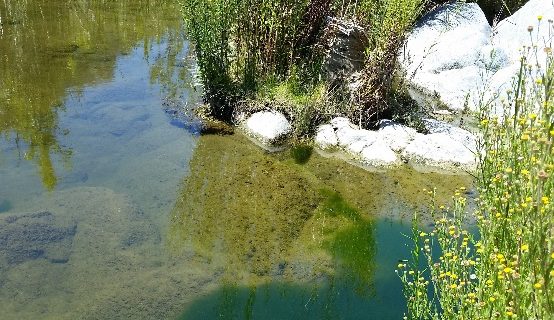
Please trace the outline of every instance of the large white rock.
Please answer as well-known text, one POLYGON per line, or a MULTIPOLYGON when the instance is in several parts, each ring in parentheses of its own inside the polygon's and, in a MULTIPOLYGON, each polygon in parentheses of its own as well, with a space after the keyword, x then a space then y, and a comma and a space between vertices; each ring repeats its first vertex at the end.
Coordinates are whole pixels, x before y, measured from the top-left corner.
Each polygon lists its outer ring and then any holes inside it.
POLYGON ((388 146, 386 142, 381 140, 377 140, 377 141, 370 145, 365 147, 360 154, 360 161, 365 165, 374 166, 372 167, 388 168, 397 166, 401 163, 397 154, 388 146))
MULTIPOLYGON (((554 5, 551 0, 531 0, 511 16, 501 21, 495 29, 495 34, 493 38, 493 46, 505 54, 508 63, 490 77, 486 84, 484 92, 484 103, 490 105, 490 113, 494 114, 501 119, 506 115, 511 115, 514 110, 507 109, 501 100, 507 97, 506 91, 513 88, 514 78, 518 75, 520 68, 520 59, 524 52, 522 49, 532 47, 526 54, 528 61, 534 65, 539 62, 543 67, 543 71, 546 61, 546 57, 545 46, 551 46, 551 39, 548 19, 554 19, 554 5), (528 29, 531 26, 533 30, 530 34, 528 29), (537 19, 540 15, 542 20, 537 19)), ((540 72, 535 68, 533 77, 540 77, 540 72)))
POLYGON ((461 143, 468 149, 474 153, 476 149, 477 139, 475 135, 467 130, 457 127, 445 122, 433 119, 423 119, 424 124, 426 128, 430 134, 440 133, 448 136, 454 140, 461 143))
POLYGON ((396 152, 402 151, 414 138, 417 133, 415 129, 399 124, 389 120, 382 120, 379 124, 379 128, 378 132, 379 136, 379 140, 381 140, 385 142, 389 148, 396 152))
POLYGON ((321 149, 325 150, 334 148, 338 146, 338 139, 336 135, 335 130, 331 124, 326 124, 318 127, 316 133, 314 141, 316 145, 321 149))
POLYGON ((424 119, 424 123, 430 134, 426 135, 419 133, 414 129, 394 122, 390 120, 382 120, 378 123, 379 129, 375 131, 356 128, 347 118, 335 118, 330 123, 319 127, 316 136, 316 145, 321 149, 332 147, 347 154, 350 158, 366 166, 381 168, 390 168, 398 166, 402 163, 401 159, 408 162, 418 170, 447 172, 470 171, 476 170, 476 159, 474 151, 476 147, 476 138, 471 132, 434 119, 424 119))
POLYGON ((248 134, 259 140, 264 144, 271 145, 278 143, 288 135, 292 131, 292 127, 290 123, 283 114, 273 111, 263 111, 252 114, 245 122, 244 127, 248 134))
POLYGON ((455 140, 447 133, 435 133, 426 135, 419 134, 415 138, 404 150, 402 154, 404 158, 408 159, 409 163, 416 167, 423 167, 427 169, 435 169, 438 171, 454 171, 458 170, 467 171, 474 171, 476 167, 476 158, 474 152, 467 147, 462 142, 455 140))
POLYGON ((400 164, 397 154, 389 147, 389 141, 396 141, 391 136, 389 140, 382 139, 390 132, 392 135, 393 128, 400 129, 399 125, 393 124, 392 122, 387 125, 383 125, 383 129, 387 126, 391 127, 383 133, 357 128, 346 118, 339 117, 332 120, 330 125, 320 126, 316 138, 316 143, 320 148, 325 149, 323 146, 327 145, 323 141, 328 141, 328 136, 331 136, 331 129, 336 136, 338 146, 345 152, 365 165, 376 167, 390 167, 400 164))
POLYGON ((492 29, 489 25, 483 12, 477 4, 456 2, 443 5, 424 16, 407 38, 406 46, 400 56, 400 62, 406 73, 408 81, 416 88, 421 90, 425 95, 438 97, 451 110, 462 110, 465 106, 466 98, 472 94, 477 86, 482 83, 483 75, 479 66, 487 63, 486 57, 490 55, 492 29))
POLYGON ((493 40, 494 45, 505 51, 508 56, 511 63, 519 64, 519 60, 521 55, 521 49, 525 46, 538 45, 537 52, 539 62, 544 64, 546 55, 543 50, 545 43, 551 43, 551 32, 548 21, 550 19, 554 19, 554 6, 552 0, 530 0, 521 8, 512 15, 498 23, 493 40), (532 37, 528 30, 529 25, 533 27, 532 37), (542 19, 539 23, 538 16, 542 16, 542 19))
POLYGON ((336 130, 336 134, 338 139, 339 146, 344 148, 348 148, 354 144, 364 144, 368 145, 374 142, 377 138, 376 133, 368 130, 358 129, 348 126, 346 126, 336 130))
POLYGON ((365 148, 375 143, 380 138, 376 132, 365 130, 358 130, 358 136, 357 134, 358 139, 343 147, 348 151, 353 154, 357 154, 361 152, 365 148))
POLYGON ((457 69, 473 65, 479 60, 481 49, 490 43, 491 29, 484 14, 478 5, 474 3, 460 3, 449 3, 439 7, 426 15, 419 21, 408 37, 402 58, 409 75, 419 71, 436 73, 446 70, 457 69))
POLYGON ((333 118, 330 122, 331 126, 336 130, 342 129, 345 128, 354 128, 353 124, 352 124, 348 118, 342 117, 335 117, 337 118, 333 118))

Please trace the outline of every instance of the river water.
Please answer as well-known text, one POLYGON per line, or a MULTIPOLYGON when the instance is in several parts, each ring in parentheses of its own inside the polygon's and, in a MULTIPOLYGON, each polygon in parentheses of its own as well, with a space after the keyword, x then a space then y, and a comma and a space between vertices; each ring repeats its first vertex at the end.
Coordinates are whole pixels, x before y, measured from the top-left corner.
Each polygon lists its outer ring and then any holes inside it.
POLYGON ((297 161, 292 150, 269 154, 238 133, 231 135, 198 135, 195 122, 181 111, 192 109, 200 100, 198 90, 192 86, 190 45, 185 39, 177 6, 169 1, 153 0, 0 0, 0 291, 1 319, 400 319, 405 309, 400 282, 394 272, 398 260, 408 257, 409 216, 429 200, 420 189, 438 187, 438 200, 446 203, 456 186, 470 186, 470 177, 418 173, 407 168, 385 172, 370 172, 341 161, 304 150, 305 161, 297 161))

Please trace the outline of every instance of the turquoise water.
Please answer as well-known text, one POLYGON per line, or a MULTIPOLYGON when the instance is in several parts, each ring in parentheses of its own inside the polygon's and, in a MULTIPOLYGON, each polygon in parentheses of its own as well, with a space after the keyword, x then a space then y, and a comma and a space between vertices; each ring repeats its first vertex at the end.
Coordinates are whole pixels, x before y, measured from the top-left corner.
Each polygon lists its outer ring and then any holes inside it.
POLYGON ((469 177, 422 174, 407 168, 386 172, 369 172, 335 159, 324 158, 309 147, 269 154, 238 133, 229 136, 199 135, 196 122, 189 117, 191 109, 199 102, 199 92, 192 87, 190 69, 192 59, 175 4, 152 0, 84 1, 0 1, 0 263, 0 301, 4 319, 400 319, 405 309, 400 283, 394 271, 398 261, 410 255, 403 233, 409 233, 410 214, 428 200, 419 190, 438 186, 439 201, 447 201, 454 187, 470 185, 469 177))

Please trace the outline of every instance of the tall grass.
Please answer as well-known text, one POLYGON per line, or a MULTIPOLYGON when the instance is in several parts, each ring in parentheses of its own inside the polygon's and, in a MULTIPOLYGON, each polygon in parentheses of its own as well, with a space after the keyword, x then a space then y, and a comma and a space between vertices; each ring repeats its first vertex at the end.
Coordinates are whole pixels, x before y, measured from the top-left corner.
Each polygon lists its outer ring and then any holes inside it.
MULTIPOLYGON (((328 16, 337 16, 356 21, 369 30, 370 42, 366 51, 366 67, 363 72, 362 80, 364 87, 351 103, 355 112, 348 114, 351 118, 367 120, 376 114, 375 110, 381 111, 389 98, 395 73, 396 55, 404 40, 405 34, 420 13, 425 0, 302 0, 298 1, 276 0, 180 0, 188 34, 195 44, 199 67, 204 85, 207 102, 211 105, 212 116, 227 120, 231 118, 234 106, 245 99, 256 99, 260 90, 270 85, 279 86, 281 82, 295 83, 295 91, 311 97, 321 87, 324 52, 322 34, 328 16)), ((303 108, 317 113, 317 108, 303 108)), ((331 97, 336 93, 328 92, 331 97)))
POLYGON ((431 209, 437 216, 436 228, 429 234, 415 230, 413 235, 415 247, 411 264, 400 263, 398 272, 403 282, 408 303, 408 319, 552 319, 554 312, 554 208, 552 203, 554 163, 553 147, 554 139, 554 60, 551 47, 540 48, 547 53, 546 61, 538 64, 535 45, 524 50, 527 54, 522 58, 520 71, 503 103, 505 114, 500 118, 491 114, 487 106, 482 106, 481 125, 483 136, 480 146, 480 169, 476 181, 479 193, 474 214, 479 233, 477 238, 464 229, 469 219, 462 190, 457 190, 451 208, 437 207, 434 202, 431 209))
MULTIPOLYGON (((314 44, 330 8, 331 0, 302 0, 298 1, 276 0, 180 0, 187 30, 196 47, 198 62, 206 92, 206 99, 213 107, 214 116, 225 119, 231 117, 233 104, 240 97, 247 97, 255 92, 259 86, 269 79, 286 80, 293 65, 302 73, 319 72, 318 63, 323 55, 314 44)), ((305 77, 307 81, 317 80, 317 77, 305 77)))
POLYGON ((371 13, 366 23, 371 31, 370 45, 367 49, 365 66, 362 75, 361 89, 354 101, 358 106, 357 118, 360 124, 366 123, 377 116, 382 112, 390 108, 396 94, 402 91, 402 82, 396 82, 401 87, 395 87, 394 77, 398 77, 397 68, 397 58, 399 50, 404 44, 407 33, 414 24, 416 20, 422 13, 427 0, 388 0, 386 1, 376 1, 372 6, 364 4, 363 8, 371 8, 371 13))

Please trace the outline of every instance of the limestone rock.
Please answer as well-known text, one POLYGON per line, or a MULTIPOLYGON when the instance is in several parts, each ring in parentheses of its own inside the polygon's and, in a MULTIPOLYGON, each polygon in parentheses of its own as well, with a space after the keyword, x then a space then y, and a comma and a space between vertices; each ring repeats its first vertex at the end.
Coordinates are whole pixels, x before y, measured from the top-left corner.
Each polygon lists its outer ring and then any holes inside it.
POLYGON ((393 151, 398 152, 402 151, 409 143, 414 138, 417 133, 415 129, 399 124, 389 120, 382 120, 379 124, 379 128, 378 132, 380 139, 385 142, 393 151))
MULTIPOLYGON (((515 78, 520 70, 520 58, 522 55, 524 46, 528 46, 536 45, 537 47, 528 54, 528 58, 534 62, 536 61, 544 67, 546 63, 547 58, 545 50, 545 46, 551 46, 551 39, 548 20, 554 18, 554 4, 549 0, 531 0, 511 16, 506 18, 500 22, 495 29, 495 34, 493 38, 493 46, 504 53, 508 63, 490 77, 486 87, 484 100, 492 106, 491 112, 502 118, 506 113, 510 114, 514 110, 505 110, 505 106, 502 105, 501 99, 507 97, 506 90, 511 89, 515 78), (531 35, 528 29, 530 27, 533 28, 531 35), (540 15, 542 17, 541 21, 537 20, 540 15)), ((541 73, 537 73, 537 69, 534 69, 535 74, 532 76, 539 77, 541 73)))
POLYGON ((413 141, 409 144, 403 152, 403 157, 409 160, 409 163, 417 167, 422 166, 440 171, 446 170, 449 171, 455 171, 459 170, 466 171, 474 171, 476 167, 476 161, 475 154, 461 142, 453 139, 448 133, 433 133, 426 135, 417 135, 413 141))
POLYGON ((476 136, 472 133, 466 130, 452 125, 445 122, 433 119, 423 119, 426 128, 430 134, 438 133, 442 133, 447 135, 454 140, 460 142, 467 148, 472 151, 476 151, 476 136))
POLYGON ((338 145, 338 139, 336 135, 335 131, 332 125, 326 124, 327 125, 322 125, 318 127, 315 138, 315 144, 320 148, 324 150, 333 148, 338 145))
POLYGON ((334 18, 330 18, 327 23, 326 32, 326 38, 329 39, 327 45, 327 50, 324 67, 331 81, 331 83, 345 79, 363 68, 365 59, 365 51, 369 43, 366 32, 362 27, 351 21, 343 20, 334 18))
POLYGON ((340 146, 346 149, 351 149, 352 152, 358 152, 362 151, 363 147, 371 144, 377 140, 377 133, 368 130, 357 129, 350 127, 344 127, 337 130, 337 136, 340 146))
POLYGON ((551 38, 550 33, 548 19, 554 19, 554 6, 551 0, 530 0, 521 8, 512 15, 499 22, 495 30, 496 33, 493 39, 494 45, 505 51, 511 63, 519 64, 522 46, 530 46, 531 39, 528 29, 529 25, 533 27, 533 38, 537 42, 532 44, 539 46, 537 54, 538 56, 538 61, 542 63, 546 61, 546 55, 542 49, 545 43, 550 43, 551 38), (539 26, 538 16, 543 16, 539 26))
POLYGON ((245 122, 244 127, 247 133, 257 139, 264 144, 271 145, 277 144, 283 140, 292 131, 292 127, 290 123, 283 114, 275 111, 263 111, 252 114, 245 122))
POLYGON ((362 163, 366 165, 374 166, 375 167, 388 168, 396 166, 400 164, 399 158, 397 154, 387 145, 387 143, 381 140, 379 140, 364 148, 361 152, 360 158, 362 163))
POLYGON ((485 47, 489 48, 492 30, 488 23, 484 14, 478 5, 474 3, 451 2, 437 8, 423 17, 408 37, 405 48, 400 56, 400 62, 405 71, 409 82, 427 96, 439 98, 446 107, 453 110, 462 110, 465 106, 467 96, 471 94, 480 83, 482 75, 478 65, 483 63, 484 58, 483 51, 485 47))

